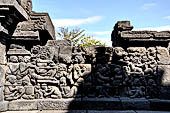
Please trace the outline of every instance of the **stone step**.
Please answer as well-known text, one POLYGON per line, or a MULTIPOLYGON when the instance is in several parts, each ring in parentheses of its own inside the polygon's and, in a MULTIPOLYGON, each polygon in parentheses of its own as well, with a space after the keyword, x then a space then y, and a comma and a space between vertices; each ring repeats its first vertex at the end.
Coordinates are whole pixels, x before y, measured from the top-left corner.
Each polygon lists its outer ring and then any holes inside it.
POLYGON ((169 111, 141 111, 127 110, 114 110, 110 111, 106 110, 99 111, 93 110, 44 110, 42 111, 12 111, 0 112, 3 113, 170 113, 169 111))

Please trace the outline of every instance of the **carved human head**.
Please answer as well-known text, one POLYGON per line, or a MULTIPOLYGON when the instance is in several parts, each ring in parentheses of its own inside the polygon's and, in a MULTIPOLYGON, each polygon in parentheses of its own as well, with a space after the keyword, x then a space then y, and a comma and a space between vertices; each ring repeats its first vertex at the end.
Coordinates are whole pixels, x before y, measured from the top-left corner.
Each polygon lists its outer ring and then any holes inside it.
POLYGON ((18 57, 16 56, 10 56, 9 61, 13 63, 18 63, 18 57))
POLYGON ((22 56, 18 56, 18 61, 20 62, 24 62, 24 57, 22 56))
POLYGON ((60 80, 60 85, 66 86, 67 85, 66 78, 65 77, 61 77, 60 80))
POLYGON ((24 59, 25 64, 26 63, 30 62, 31 57, 29 56, 25 56, 24 59))
POLYGON ((67 65, 63 64, 59 64, 59 70, 62 71, 67 71, 67 65))
POLYGON ((22 84, 25 86, 30 84, 30 79, 27 77, 26 77, 22 80, 22 84))
POLYGON ((13 84, 17 81, 16 76, 12 75, 8 75, 6 78, 6 80, 12 84, 13 84))

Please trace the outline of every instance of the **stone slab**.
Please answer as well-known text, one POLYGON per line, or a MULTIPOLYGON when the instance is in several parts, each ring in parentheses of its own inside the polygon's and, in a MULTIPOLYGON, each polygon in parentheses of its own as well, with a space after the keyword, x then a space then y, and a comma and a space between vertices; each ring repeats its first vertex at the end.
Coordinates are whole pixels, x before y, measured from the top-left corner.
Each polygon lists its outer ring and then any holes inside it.
POLYGON ((5 112, 0 112, 3 113, 38 113, 40 111, 7 111, 5 112))
POLYGON ((117 98, 83 98, 82 101, 83 109, 90 110, 113 110, 117 109, 117 110, 121 109, 121 103, 119 99, 117 98))
POLYGON ((127 110, 123 111, 119 110, 120 111, 116 110, 109 111, 107 110, 100 111, 92 110, 88 110, 88 112, 86 113, 137 113, 135 111, 131 110, 127 110))
POLYGON ((56 100, 52 99, 50 100, 51 99, 43 100, 39 100, 38 103, 38 109, 41 110, 67 110, 72 109, 70 110, 75 110, 79 109, 78 110, 82 109, 82 104, 81 99, 76 98, 78 99, 76 99, 72 98, 70 99, 54 99, 56 100))
POLYGON ((72 46, 72 44, 71 40, 48 40, 47 44, 45 45, 48 46, 72 46))
POLYGON ((84 110, 42 110, 44 111, 40 111, 37 113, 88 113, 84 110))
POLYGON ((48 13, 39 13, 35 12, 33 13, 32 13, 30 17, 31 19, 34 23, 38 23, 38 26, 36 26, 36 29, 41 30, 45 30, 44 32, 44 34, 46 30, 47 33, 47 35, 50 37, 41 37, 46 39, 43 40, 48 39, 45 41, 52 40, 56 40, 55 33, 55 29, 51 19, 48 13))
POLYGON ((9 49, 9 52, 8 50, 7 55, 27 55, 31 56, 31 55, 30 51, 23 49, 9 49))
POLYGON ((8 110, 13 111, 11 110, 16 111, 20 111, 33 110, 37 110, 37 101, 35 100, 16 100, 18 101, 13 101, 9 102, 8 109, 8 110))
POLYGON ((0 65, 0 87, 4 85, 5 74, 5 70, 7 67, 3 65, 0 65))
POLYGON ((169 111, 135 111, 135 113, 170 113, 169 111))
POLYGON ((23 16, 21 17, 25 19, 23 20, 28 20, 29 18, 29 16, 26 12, 22 7, 21 4, 20 6, 16 0, 1 0, 0 2, 0 6, 3 7, 8 7, 6 6, 10 7, 14 7, 17 11, 17 13, 18 13, 23 16))
POLYGON ((71 56, 72 54, 72 47, 70 46, 60 46, 59 53, 59 54, 63 54, 71 56))
POLYGON ((40 36, 38 35, 40 35, 38 31, 21 31, 19 32, 14 32, 13 36, 12 34, 12 39, 19 40, 40 40, 40 36))
POLYGON ((156 99, 149 99, 150 105, 150 109, 153 110, 160 110, 163 111, 161 110, 166 111, 170 111, 170 100, 156 99))
POLYGON ((3 101, 3 103, 1 100, 0 105, 0 111, 7 111, 8 107, 8 102, 3 101))
POLYGON ((151 109, 150 108, 150 104, 148 100, 143 98, 127 99, 129 98, 120 98, 122 105, 123 109, 134 110, 142 110, 140 109, 145 110, 151 109))
POLYGON ((0 64, 5 64, 6 62, 6 46, 7 45, 3 44, 3 42, 1 42, 3 40, 0 40, 0 60, 0 64))
POLYGON ((4 87, 2 87, 4 86, 0 87, 0 102, 3 101, 4 101, 4 87))
POLYGON ((170 32, 168 31, 156 32, 158 31, 149 31, 145 30, 143 31, 125 31, 121 32, 120 36, 123 38, 139 39, 150 39, 151 38, 156 40, 157 39, 163 39, 168 40, 168 39, 170 36, 170 32))

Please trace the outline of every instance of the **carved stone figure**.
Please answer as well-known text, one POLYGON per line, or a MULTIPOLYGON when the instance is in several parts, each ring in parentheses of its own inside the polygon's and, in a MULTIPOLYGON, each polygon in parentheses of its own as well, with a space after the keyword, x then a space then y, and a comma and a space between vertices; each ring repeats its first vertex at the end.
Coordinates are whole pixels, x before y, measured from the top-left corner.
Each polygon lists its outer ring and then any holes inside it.
POLYGON ((16 100, 21 98, 25 91, 24 87, 23 86, 19 86, 17 85, 17 81, 16 76, 12 75, 8 75, 6 79, 7 81, 4 93, 5 93, 5 99, 11 101, 12 100, 16 100))
POLYGON ((58 87, 54 86, 47 86, 46 84, 42 84, 41 88, 43 89, 41 90, 43 93, 44 98, 51 98, 58 99, 62 98, 61 92, 60 91, 58 87))

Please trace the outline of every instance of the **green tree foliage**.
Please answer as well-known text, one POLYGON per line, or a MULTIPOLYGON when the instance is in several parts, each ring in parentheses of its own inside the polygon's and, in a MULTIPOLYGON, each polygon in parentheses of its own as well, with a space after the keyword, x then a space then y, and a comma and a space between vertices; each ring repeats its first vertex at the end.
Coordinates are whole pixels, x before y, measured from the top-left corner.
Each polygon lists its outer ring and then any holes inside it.
POLYGON ((76 28, 69 31, 69 30, 70 29, 61 27, 57 33, 57 36, 62 38, 63 39, 68 39, 72 40, 73 44, 73 46, 93 46, 91 45, 100 46, 106 46, 106 45, 105 43, 101 43, 100 41, 93 39, 93 37, 91 36, 87 36, 84 32, 86 31, 79 28, 76 28))

